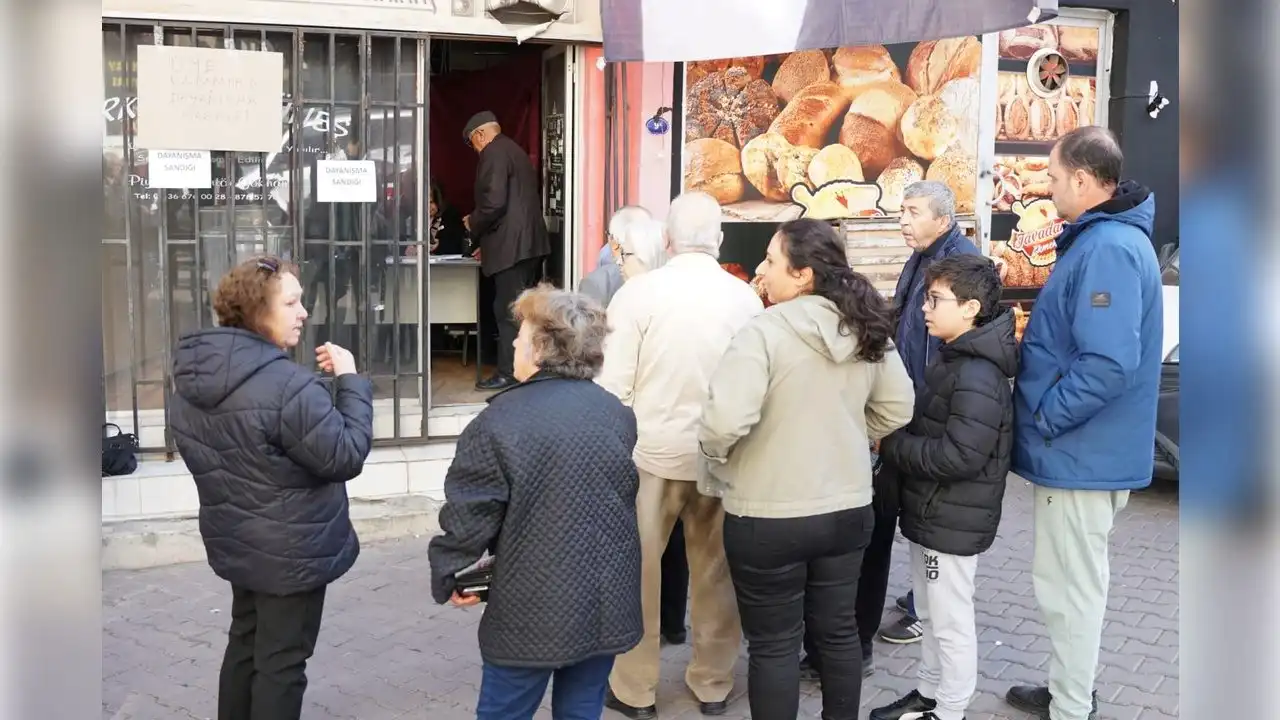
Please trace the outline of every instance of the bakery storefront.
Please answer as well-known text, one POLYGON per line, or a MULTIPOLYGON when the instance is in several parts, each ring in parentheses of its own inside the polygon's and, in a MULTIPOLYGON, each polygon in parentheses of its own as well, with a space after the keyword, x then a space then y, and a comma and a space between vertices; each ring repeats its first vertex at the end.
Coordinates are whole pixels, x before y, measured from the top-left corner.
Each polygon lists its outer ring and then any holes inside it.
MULTIPOLYGON (((727 270, 749 278, 762 257, 777 223, 802 216, 831 220, 842 228, 851 264, 890 294, 910 253, 897 228, 904 186, 921 179, 945 182, 957 194, 958 221, 984 253, 1003 258, 1010 268, 1005 301, 1018 309, 1021 328, 1055 260, 1055 239, 1062 225, 1048 194, 1047 159, 1055 139, 1078 126, 1099 125, 1115 128, 1128 157, 1143 158, 1146 136, 1131 116, 1127 134, 1113 123, 1113 108, 1139 118, 1148 100, 1122 88, 1133 87, 1138 64, 1128 47, 1146 48, 1148 27, 1132 18, 1148 10, 1064 8, 1049 22, 997 33, 914 43, 803 51, 781 55, 659 65, 628 64, 634 101, 655 116, 670 117, 670 131, 657 123, 630 144, 627 162, 639 166, 638 190, 628 197, 660 212, 673 196, 689 189, 714 194, 724 207, 725 237, 721 258, 727 270), (1121 59, 1123 76, 1112 80, 1113 56, 1121 59)), ((1162 177, 1177 178, 1175 167, 1154 171, 1131 161, 1128 169, 1154 185, 1162 177)), ((1176 201, 1162 211, 1176 214, 1176 201)))
POLYGON ((496 351, 491 289, 480 271, 460 222, 472 209, 476 155, 463 140, 462 125, 475 112, 490 109, 540 170, 545 215, 554 242, 545 275, 568 286, 579 273, 582 237, 597 233, 597 212, 567 213, 566 208, 600 205, 602 196, 578 197, 579 188, 599 184, 603 171, 585 159, 587 138, 604 133, 599 11, 590 3, 459 0, 440 2, 235 0, 195 5, 171 0, 112 0, 104 4, 102 28, 104 74, 102 308, 106 421, 138 435, 144 451, 174 453, 167 425, 171 349, 179 335, 214 324, 211 297, 221 275, 236 262, 257 253, 277 253, 298 262, 310 321, 296 360, 314 364, 312 347, 329 340, 349 348, 375 384, 375 438, 384 445, 454 437, 488 397, 474 388, 477 379, 491 373, 496 351), (186 81, 200 85, 188 99, 173 88, 186 81))

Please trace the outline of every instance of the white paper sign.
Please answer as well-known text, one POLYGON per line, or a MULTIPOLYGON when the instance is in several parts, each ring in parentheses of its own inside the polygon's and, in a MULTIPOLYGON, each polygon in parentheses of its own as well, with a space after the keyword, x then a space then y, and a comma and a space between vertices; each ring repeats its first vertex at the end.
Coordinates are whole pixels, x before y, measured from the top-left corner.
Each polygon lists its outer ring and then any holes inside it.
POLYGON ((317 186, 317 202, 326 203, 365 203, 377 201, 377 180, 373 161, 319 160, 317 164, 318 179, 317 186))
POLYGON ((150 150, 147 155, 148 163, 148 187, 156 188, 194 189, 211 187, 211 151, 191 150, 150 150))
POLYGON ((137 108, 138 116, 136 147, 146 148, 226 150, 248 152, 276 152, 287 133, 282 126, 283 53, 273 52, 150 45, 142 44, 137 47, 137 108))

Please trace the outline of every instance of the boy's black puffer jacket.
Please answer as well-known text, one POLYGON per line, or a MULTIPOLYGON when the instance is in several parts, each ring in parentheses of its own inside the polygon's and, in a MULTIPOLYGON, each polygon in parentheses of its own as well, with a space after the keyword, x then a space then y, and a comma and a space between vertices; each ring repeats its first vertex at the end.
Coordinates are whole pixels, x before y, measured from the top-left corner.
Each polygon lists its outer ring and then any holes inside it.
POLYGON ((935 361, 925 371, 925 386, 917 397, 914 420, 905 428, 890 435, 881 444, 882 457, 895 468, 900 479, 901 531, 908 540, 940 553, 964 556, 976 555, 990 548, 997 534, 1013 443, 1013 411, 1010 378, 1016 374, 1017 358, 1013 312, 1006 308, 994 319, 943 346, 935 361))
POLYGON ((369 380, 353 374, 338 377, 336 403, 320 378, 256 333, 232 328, 214 328, 191 333, 180 340, 174 355, 174 396, 171 423, 178 449, 195 480, 200 501, 199 526, 213 572, 234 585, 256 592, 279 595, 303 592, 331 583, 350 569, 359 553, 359 544, 350 520, 345 482, 359 475, 372 443, 372 389, 369 380))

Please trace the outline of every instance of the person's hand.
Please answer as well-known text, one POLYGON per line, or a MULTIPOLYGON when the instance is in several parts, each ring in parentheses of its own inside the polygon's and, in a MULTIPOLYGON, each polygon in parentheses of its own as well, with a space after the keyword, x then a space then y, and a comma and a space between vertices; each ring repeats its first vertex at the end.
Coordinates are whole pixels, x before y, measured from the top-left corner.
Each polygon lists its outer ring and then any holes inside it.
POLYGON ((464 227, 469 231, 471 230, 469 222, 470 214, 464 216, 462 220, 464 227))
POLYGON ((470 255, 478 261, 481 260, 481 249, 477 249, 470 255))
POLYGON ((476 595, 464 595, 460 594, 455 590, 450 599, 450 603, 456 607, 469 607, 481 603, 480 597, 476 595))
POLYGON ((353 355, 347 350, 333 343, 326 343, 316 349, 316 359, 318 367, 323 371, 331 373, 335 376, 339 376, 356 373, 355 361, 353 355))

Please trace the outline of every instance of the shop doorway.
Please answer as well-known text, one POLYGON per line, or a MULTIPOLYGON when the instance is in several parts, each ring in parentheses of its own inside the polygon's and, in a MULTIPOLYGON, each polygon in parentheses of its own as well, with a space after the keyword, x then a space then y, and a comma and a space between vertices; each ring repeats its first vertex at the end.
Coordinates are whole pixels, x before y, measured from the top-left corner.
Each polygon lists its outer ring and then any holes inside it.
POLYGON ((170 353, 181 334, 216 325, 211 303, 220 278, 234 264, 255 254, 274 253, 297 262, 310 320, 294 359, 314 367, 314 346, 329 340, 351 349, 360 370, 374 381, 374 436, 384 442, 423 437, 426 425, 427 387, 424 355, 426 276, 421 267, 399 261, 421 248, 426 144, 425 71, 428 42, 424 36, 292 28, 115 21, 102 24, 105 84, 103 166, 104 198, 103 261, 104 384, 107 394, 107 420, 138 434, 145 449, 174 451, 166 422, 171 386, 170 353), (150 187, 147 150, 136 147, 137 105, 135 93, 137 48, 146 44, 274 52, 283 56, 280 147, 266 153, 212 151, 212 188, 158 190, 150 187), (316 164, 321 159, 361 159, 375 162, 379 193, 373 203, 319 203, 316 197, 316 164))
POLYGON ((429 266, 431 293, 430 351, 431 403, 435 413, 462 411, 485 401, 492 393, 475 389, 476 380, 492 375, 498 349, 492 285, 468 260, 475 247, 461 226, 461 219, 474 209, 474 183, 478 157, 463 139, 463 126, 474 113, 486 110, 494 112, 505 134, 526 150, 540 177, 544 217, 551 237, 552 252, 543 265, 544 279, 562 287, 568 287, 572 241, 571 224, 565 222, 572 192, 569 134, 572 130, 572 51, 568 45, 515 44, 511 42, 438 39, 432 41, 428 93, 430 187, 437 211, 431 218, 435 246, 429 266))

